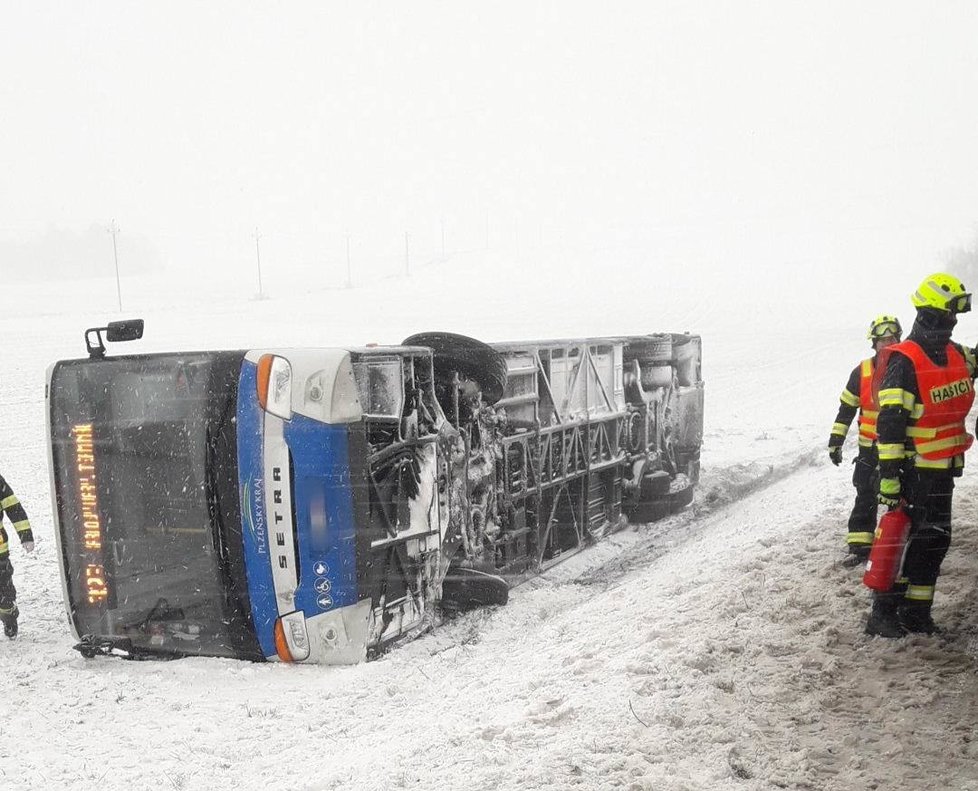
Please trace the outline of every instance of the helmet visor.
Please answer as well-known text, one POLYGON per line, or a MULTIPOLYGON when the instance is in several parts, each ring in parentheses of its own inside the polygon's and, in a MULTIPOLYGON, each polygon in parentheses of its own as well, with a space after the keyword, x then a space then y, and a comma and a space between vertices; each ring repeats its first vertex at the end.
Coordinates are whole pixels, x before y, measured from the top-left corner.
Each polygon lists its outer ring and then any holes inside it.
POLYGON ((972 294, 966 293, 950 298, 948 301, 948 309, 956 313, 962 313, 969 312, 971 309, 972 294))
POLYGON ((872 340, 888 337, 900 337, 901 333, 900 325, 895 321, 881 321, 876 323, 871 327, 869 335, 872 340))

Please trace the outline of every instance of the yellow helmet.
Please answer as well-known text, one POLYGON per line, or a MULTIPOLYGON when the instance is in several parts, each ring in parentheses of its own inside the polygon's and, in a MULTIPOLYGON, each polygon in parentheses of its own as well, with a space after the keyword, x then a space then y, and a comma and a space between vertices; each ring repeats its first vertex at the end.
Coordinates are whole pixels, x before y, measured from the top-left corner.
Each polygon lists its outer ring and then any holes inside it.
POLYGON ((927 307, 947 312, 962 313, 970 311, 972 295, 956 277, 945 273, 936 273, 926 277, 912 296, 912 303, 916 308, 927 307))
POLYGON ((878 316, 872 320, 867 336, 869 340, 874 341, 888 337, 895 337, 898 341, 902 335, 902 328, 897 317, 883 314, 878 316))

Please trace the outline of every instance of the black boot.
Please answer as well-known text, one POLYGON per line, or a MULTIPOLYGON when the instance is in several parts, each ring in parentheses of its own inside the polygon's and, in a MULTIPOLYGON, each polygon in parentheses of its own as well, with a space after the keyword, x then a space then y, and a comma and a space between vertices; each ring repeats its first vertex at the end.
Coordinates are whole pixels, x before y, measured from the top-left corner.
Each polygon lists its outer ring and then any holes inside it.
POLYGON ((10 612, 0 612, 0 622, 3 622, 4 634, 9 638, 13 638, 17 635, 18 629, 18 620, 19 610, 15 604, 10 612))
POLYGON ((848 546, 847 555, 842 562, 844 566, 850 568, 858 566, 865 563, 869 556, 871 548, 869 545, 849 544, 848 546))
POLYGON ((905 600, 899 608, 899 617, 902 628, 908 633, 932 635, 941 631, 934 622, 931 615, 931 602, 913 602, 905 600))
POLYGON ((896 638, 903 637, 906 633, 901 624, 898 610, 898 606, 902 600, 902 593, 896 594, 889 592, 884 593, 874 592, 872 609, 864 631, 868 635, 889 638, 896 638))

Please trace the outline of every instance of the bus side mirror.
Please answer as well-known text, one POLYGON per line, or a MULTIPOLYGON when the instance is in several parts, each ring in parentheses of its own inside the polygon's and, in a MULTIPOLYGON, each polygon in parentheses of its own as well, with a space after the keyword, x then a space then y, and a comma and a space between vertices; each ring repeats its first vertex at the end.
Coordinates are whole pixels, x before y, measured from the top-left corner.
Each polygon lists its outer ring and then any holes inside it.
POLYGON ((133 319, 131 320, 117 321, 109 323, 106 329, 106 340, 110 342, 122 342, 140 339, 143 335, 144 325, 144 319, 133 319))
POLYGON ((127 320, 111 322, 106 327, 90 328, 85 331, 85 340, 90 359, 101 359, 105 357, 106 350, 102 336, 103 331, 108 342, 121 342, 139 339, 143 336, 144 320, 140 319, 127 320))

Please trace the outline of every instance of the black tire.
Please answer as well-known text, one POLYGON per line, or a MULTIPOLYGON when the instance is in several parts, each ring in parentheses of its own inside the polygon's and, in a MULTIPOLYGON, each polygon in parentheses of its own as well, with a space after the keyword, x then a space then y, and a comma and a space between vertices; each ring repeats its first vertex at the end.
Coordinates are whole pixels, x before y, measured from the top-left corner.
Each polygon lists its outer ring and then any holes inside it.
POLYGON ((509 584, 503 577, 473 568, 456 566, 452 565, 443 581, 441 604, 442 608, 450 611, 461 612, 479 607, 505 605, 508 600, 509 584))
POLYGON ((691 482, 686 486, 670 492, 670 512, 676 513, 692 503, 694 495, 694 487, 691 482))
POLYGON ((401 343, 406 346, 420 346, 432 348, 434 355, 433 361, 436 376, 447 376, 456 371, 478 383, 481 389, 484 403, 492 406, 502 397, 505 385, 507 372, 505 360, 502 355, 490 346, 471 337, 444 332, 428 332, 411 335, 401 343))
POLYGON ((645 524, 657 521, 669 515, 672 511, 672 506, 669 496, 639 501, 631 505, 627 510, 627 518, 631 524, 645 524))
POLYGON ((646 362, 656 362, 668 365, 672 357, 672 336, 668 334, 655 334, 638 338, 629 339, 624 349, 624 358, 626 362, 635 359, 646 362))
POLYGON ((670 475, 666 472, 661 470, 645 474, 640 483, 639 500, 652 499, 669 494, 671 482, 670 475))

